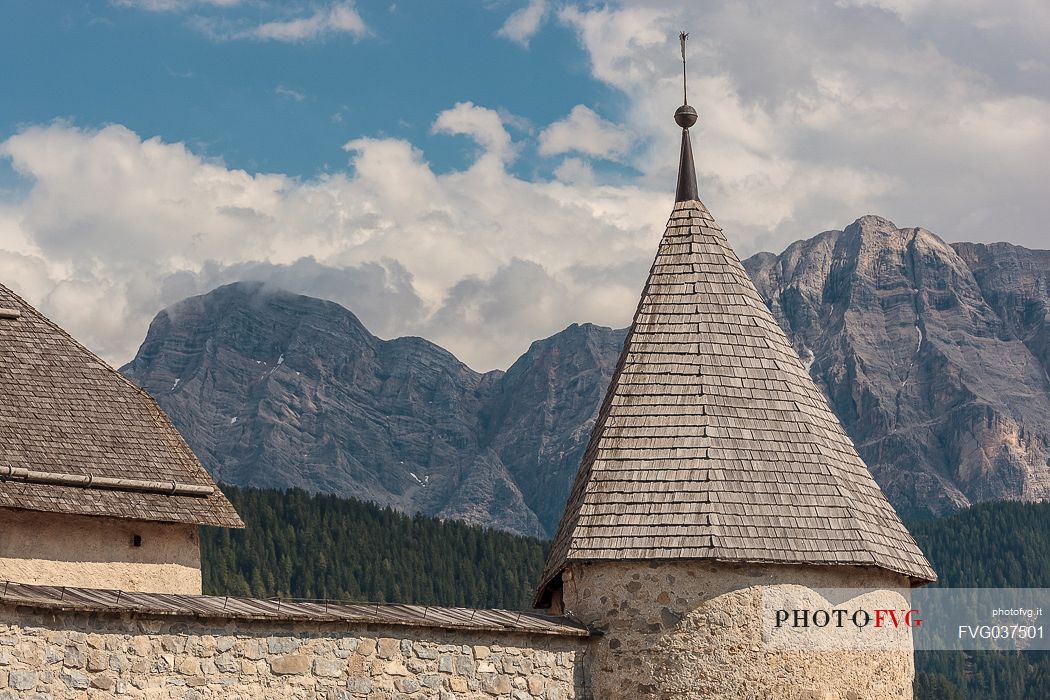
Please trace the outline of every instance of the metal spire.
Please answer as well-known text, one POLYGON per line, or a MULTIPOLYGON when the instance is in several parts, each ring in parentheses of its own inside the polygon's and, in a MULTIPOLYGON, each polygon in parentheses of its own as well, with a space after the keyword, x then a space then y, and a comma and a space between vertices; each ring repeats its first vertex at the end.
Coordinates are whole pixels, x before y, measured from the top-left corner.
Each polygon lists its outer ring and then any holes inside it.
POLYGON ((686 40, 689 35, 682 31, 679 36, 681 47, 683 71, 683 105, 677 109, 674 115, 675 122, 683 128, 680 162, 676 195, 676 202, 695 200, 699 199, 694 165, 688 129, 695 124, 698 118, 697 111, 688 105, 687 94, 686 59, 686 40))

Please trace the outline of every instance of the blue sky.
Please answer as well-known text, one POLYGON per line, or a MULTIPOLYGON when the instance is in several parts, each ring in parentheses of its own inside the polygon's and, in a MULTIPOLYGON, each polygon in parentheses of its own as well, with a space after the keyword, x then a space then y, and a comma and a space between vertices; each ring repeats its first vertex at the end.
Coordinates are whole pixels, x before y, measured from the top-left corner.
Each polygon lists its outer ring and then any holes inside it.
MULTIPOLYGON (((276 19, 308 16, 322 5, 291 7, 286 14, 265 5, 223 7, 187 3, 187 11, 153 11, 134 6, 73 0, 15 1, 0 24, 0 59, 6 67, 6 97, 0 105, 0 130, 9 135, 23 125, 66 119, 77 125, 123 124, 140 135, 188 143, 200 154, 221 159, 231 167, 309 177, 347 164, 342 144, 359 135, 404 137, 422 149, 437 172, 468 165, 474 146, 465 139, 430 133, 434 115, 460 101, 479 100, 522 121, 509 121, 510 130, 529 130, 553 122, 579 103, 614 119, 625 103, 624 95, 590 76, 588 56, 569 27, 554 25, 532 39, 527 49, 496 34, 516 6, 512 3, 402 1, 364 4, 356 10, 369 29, 365 35, 335 31, 300 41, 217 40, 201 27, 210 21, 252 26, 276 19)), ((524 149, 512 170, 527 175, 545 165, 534 149, 524 149)))
POLYGON ((534 341, 576 322, 627 324, 673 198, 679 136, 670 116, 681 100, 678 30, 690 30, 690 101, 701 114, 693 135, 701 195, 742 258, 878 213, 902 227, 925 227, 947 240, 999 241, 1049 248, 1050 197, 1050 4, 1036 0, 812 0, 678 2, 673 0, 496 0, 476 2, 371 2, 342 0, 13 0, 0 10, 0 282, 13 288, 114 364, 130 359, 159 308, 234 280, 250 279, 341 302, 379 336, 420 335, 443 345, 477 370, 506 367, 534 341))

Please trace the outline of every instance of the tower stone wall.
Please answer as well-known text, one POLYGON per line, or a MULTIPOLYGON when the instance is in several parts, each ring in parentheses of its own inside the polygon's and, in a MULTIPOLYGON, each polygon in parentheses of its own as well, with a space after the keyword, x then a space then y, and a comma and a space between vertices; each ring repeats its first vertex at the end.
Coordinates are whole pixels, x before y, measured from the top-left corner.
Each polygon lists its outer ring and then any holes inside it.
POLYGON ((874 649, 858 650, 832 644, 822 649, 776 647, 763 638, 763 595, 823 601, 822 589, 870 590, 864 600, 878 600, 880 606, 909 609, 908 581, 884 570, 843 567, 803 567, 753 564, 739 565, 708 561, 574 562, 564 571, 562 597, 565 613, 599 633, 592 640, 586 680, 594 698, 609 700, 637 698, 663 698, 719 700, 898 700, 911 699, 914 670, 910 631, 903 632, 890 650, 874 649))

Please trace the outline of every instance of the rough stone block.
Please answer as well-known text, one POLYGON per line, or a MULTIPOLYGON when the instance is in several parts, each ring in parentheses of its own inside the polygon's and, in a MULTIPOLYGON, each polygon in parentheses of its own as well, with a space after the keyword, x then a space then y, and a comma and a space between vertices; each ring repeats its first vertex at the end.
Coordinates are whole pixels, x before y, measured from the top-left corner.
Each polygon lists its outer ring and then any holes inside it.
POLYGON ((116 686, 116 682, 114 678, 108 675, 100 674, 101 675, 96 675, 91 678, 91 686, 94 688, 106 691, 112 691, 116 686))
POLYGON ((75 689, 86 689, 89 685, 89 678, 85 673, 77 669, 65 669, 59 675, 60 679, 67 687, 75 689))
POLYGON ((31 690, 37 685, 38 676, 36 672, 28 670, 14 670, 9 673, 8 683, 10 687, 19 690, 31 690))
POLYGON ((372 691, 372 683, 370 679, 366 678, 352 678, 347 681, 347 691, 355 695, 366 695, 372 691))
POLYGON ((417 692, 422 688, 420 684, 414 677, 409 677, 405 678, 400 678, 395 681, 395 687, 403 693, 410 694, 417 692))
POLYGON ((178 660, 176 667, 177 672, 182 675, 200 675, 201 671, 201 664, 197 659, 190 657, 186 657, 178 660))
POLYGON ((546 679, 541 675, 533 674, 528 677, 527 684, 529 692, 537 696, 541 695, 546 685, 546 679))
POLYGON ((79 648, 75 646, 70 646, 66 648, 63 660, 63 665, 68 668, 83 668, 85 665, 85 656, 83 651, 79 648))
POLYGON ((461 654, 454 657, 455 674, 472 678, 475 674, 475 662, 471 656, 465 654, 461 654))
POLYGON ((300 640, 292 637, 270 637, 267 641, 267 650, 269 654, 287 654, 292 652, 298 650, 301 645, 300 640))
POLYGON ((512 683, 509 676, 502 674, 486 674, 481 677, 480 682, 481 688, 484 692, 495 695, 505 695, 510 693, 513 689, 512 683))
POLYGON ((383 673, 390 676, 404 677, 412 675, 401 660, 393 660, 387 664, 383 669, 383 673))
POLYGON ((310 658, 304 655, 288 655, 275 657, 269 660, 271 674, 280 675, 284 675, 303 674, 309 672, 311 667, 311 662, 310 658))
POLYGON ((439 654, 438 650, 434 647, 428 644, 415 643, 414 648, 414 653, 418 658, 428 660, 433 660, 438 658, 439 654))
POLYGON ((391 659, 397 656, 401 653, 401 644, 400 640, 391 638, 382 638, 378 640, 378 649, 377 654, 380 658, 387 659, 391 659))
POLYGON ((335 658, 316 658, 313 663, 313 673, 318 676, 329 678, 334 678, 341 677, 346 671, 346 665, 341 659, 335 658))

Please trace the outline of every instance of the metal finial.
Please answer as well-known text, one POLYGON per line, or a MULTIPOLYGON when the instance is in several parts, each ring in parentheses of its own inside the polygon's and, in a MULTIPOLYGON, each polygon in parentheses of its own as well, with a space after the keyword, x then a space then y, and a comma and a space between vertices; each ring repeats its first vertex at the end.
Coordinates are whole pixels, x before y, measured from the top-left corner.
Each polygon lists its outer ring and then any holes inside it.
POLYGON ((683 31, 679 36, 681 47, 683 70, 683 96, 684 104, 676 110, 674 117, 675 121, 682 129, 682 142, 676 198, 676 202, 698 200, 696 177, 688 129, 696 123, 698 116, 694 108, 688 105, 687 98, 686 67, 686 41, 688 34, 683 31))
POLYGON ((687 94, 686 50, 686 41, 689 34, 683 31, 679 36, 681 48, 683 71, 683 105, 676 111, 674 116, 676 123, 684 129, 687 129, 695 124, 698 117, 695 109, 688 105, 687 94))

